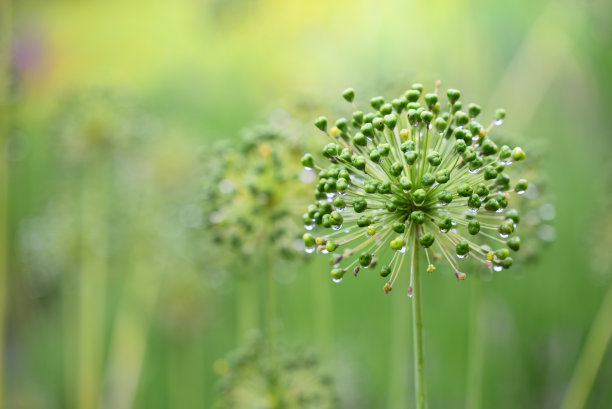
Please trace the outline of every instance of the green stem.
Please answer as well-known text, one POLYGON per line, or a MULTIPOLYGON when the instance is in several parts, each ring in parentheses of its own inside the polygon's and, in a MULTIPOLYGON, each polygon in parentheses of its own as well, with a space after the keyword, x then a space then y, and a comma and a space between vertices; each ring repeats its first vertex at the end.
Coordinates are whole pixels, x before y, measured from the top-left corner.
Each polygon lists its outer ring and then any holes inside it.
POLYGON ((245 337, 249 332, 258 327, 259 313, 259 304, 257 298, 257 283, 253 276, 249 276, 247 277, 239 277, 237 281, 237 319, 238 323, 237 334, 237 339, 239 343, 243 341, 245 337))
POLYGON ((409 343, 406 323, 409 319, 409 310, 405 308, 406 301, 406 297, 399 294, 393 294, 393 323, 391 329, 391 343, 390 364, 392 379, 389 383, 388 400, 387 408, 392 409, 403 409, 408 407, 408 400, 405 392, 410 381, 407 365, 410 359, 409 352, 405 347, 409 343))
POLYGON ((423 324, 422 311, 421 276, 419 261, 419 251, 417 250, 414 257, 414 263, 413 303, 413 334, 415 383, 415 395, 416 409, 427 409, 426 390, 424 368, 423 324))
POLYGON ((577 363, 573 376, 564 398, 561 409, 577 409, 584 408, 588 399, 590 393, 605 354, 608 345, 612 336, 612 284, 608 290, 593 322, 577 363))
POLYGON ((477 278, 472 284, 471 290, 470 323, 468 353, 469 358, 467 378, 467 387, 466 408, 471 409, 480 409, 482 405, 482 381, 485 350, 484 339, 486 335, 484 311, 482 307, 482 281, 477 278))
POLYGON ((325 356, 326 360, 332 359, 334 355, 331 351, 333 345, 332 336, 332 317, 330 313, 332 310, 332 303, 329 282, 324 279, 320 275, 312 274, 313 296, 313 306, 315 309, 315 332, 317 337, 318 351, 325 356))
POLYGON ((0 34, 0 408, 4 402, 4 347, 6 312, 7 299, 8 269, 9 244, 8 213, 9 181, 8 174, 9 170, 8 161, 8 135, 10 128, 9 110, 10 84, 10 60, 12 20, 11 0, 5 0, 1 2, 0 19, 0 26, 2 30, 0 34))

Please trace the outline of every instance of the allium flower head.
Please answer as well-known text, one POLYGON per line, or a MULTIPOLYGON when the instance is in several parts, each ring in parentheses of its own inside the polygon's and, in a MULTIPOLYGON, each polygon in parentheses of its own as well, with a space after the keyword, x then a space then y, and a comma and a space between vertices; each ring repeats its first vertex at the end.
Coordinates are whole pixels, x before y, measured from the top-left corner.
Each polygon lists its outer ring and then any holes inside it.
POLYGON ((310 187, 304 182, 312 181, 316 176, 311 172, 305 171, 299 164, 299 158, 303 148, 297 139, 293 139, 277 130, 265 127, 251 130, 238 145, 217 150, 212 158, 208 158, 211 166, 206 175, 207 185, 204 192, 205 220, 207 229, 212 233, 215 240, 230 245, 243 256, 248 257, 260 252, 262 246, 274 249, 275 254, 288 257, 296 253, 294 242, 300 238, 301 226, 296 220, 306 202, 302 198, 306 197, 310 187))
POLYGON ((257 409, 262 408, 313 409, 332 409, 338 407, 338 399, 332 379, 321 371, 318 359, 313 354, 303 350, 289 349, 266 341, 258 335, 244 347, 237 351, 226 361, 219 361, 215 364, 216 370, 222 374, 220 385, 221 399, 217 404, 216 409, 257 409))
POLYGON ((439 96, 438 83, 432 93, 424 93, 422 84, 415 84, 401 96, 388 102, 381 96, 370 99, 371 112, 360 111, 354 104, 355 92, 350 88, 343 93, 344 99, 353 104, 354 110, 351 119, 339 118, 332 127, 323 116, 314 123, 333 140, 322 149, 322 155, 331 163, 327 166, 317 167, 311 154, 304 155, 301 162, 304 166, 318 170, 318 182, 315 188, 315 202, 308 206, 304 221, 307 230, 318 229, 302 235, 307 252, 331 253, 331 277, 338 283, 348 271, 356 275, 363 268, 376 269, 386 280, 383 289, 389 293, 400 274, 409 264, 411 273, 408 294, 412 294, 412 279, 417 252, 424 252, 428 263, 427 272, 434 272, 438 261, 446 260, 459 280, 467 278, 461 263, 468 257, 498 272, 513 264, 512 254, 520 249, 521 241, 515 233, 520 220, 519 212, 510 205, 528 188, 526 179, 511 180, 507 169, 526 157, 522 148, 496 144, 490 133, 504 121, 505 111, 498 108, 491 123, 483 125, 479 122, 481 107, 473 103, 465 105, 460 101, 461 93, 454 89, 447 90, 445 101, 439 96))

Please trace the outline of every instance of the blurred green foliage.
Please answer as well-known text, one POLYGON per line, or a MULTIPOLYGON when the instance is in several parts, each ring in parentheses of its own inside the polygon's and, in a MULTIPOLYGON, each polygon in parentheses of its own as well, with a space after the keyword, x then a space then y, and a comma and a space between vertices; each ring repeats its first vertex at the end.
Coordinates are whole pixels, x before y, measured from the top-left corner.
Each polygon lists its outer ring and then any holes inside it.
MULTIPOLYGON (((203 154, 217 140, 236 141, 244 127, 274 119, 282 110, 307 123, 319 114, 333 115, 342 90, 350 86, 363 90, 355 101, 359 106, 376 94, 390 95, 416 81, 462 89, 485 107, 504 106, 509 114, 504 125, 510 136, 519 135, 545 149, 540 170, 548 176, 546 188, 555 201, 555 241, 519 273, 505 272, 482 284, 484 369, 483 408, 559 408, 593 319, 612 280, 611 268, 601 248, 609 233, 610 161, 612 38, 612 4, 607 1, 488 2, 481 0, 412 2, 233 0, 55 2, 1 1, 0 155, 0 232, 0 315, 3 319, 3 408, 209 408, 219 399, 217 361, 242 344, 236 333, 237 285, 227 267, 216 262, 202 218, 203 154)), ((407 320, 410 304, 401 294, 372 293, 378 278, 364 274, 339 286, 330 283, 326 260, 302 264, 280 259, 276 265, 281 339, 317 348, 325 371, 332 374, 343 408, 376 408, 397 406, 401 396, 412 393, 411 362, 400 376, 391 364, 411 347, 407 320), (321 289, 332 292, 325 323, 315 311, 326 304, 321 289), (334 334, 320 336, 330 326, 334 334)), ((463 407, 467 391, 470 281, 459 284, 441 272, 423 280, 430 408, 463 407)), ((586 407, 607 407, 612 399, 612 352, 607 347, 586 407)))

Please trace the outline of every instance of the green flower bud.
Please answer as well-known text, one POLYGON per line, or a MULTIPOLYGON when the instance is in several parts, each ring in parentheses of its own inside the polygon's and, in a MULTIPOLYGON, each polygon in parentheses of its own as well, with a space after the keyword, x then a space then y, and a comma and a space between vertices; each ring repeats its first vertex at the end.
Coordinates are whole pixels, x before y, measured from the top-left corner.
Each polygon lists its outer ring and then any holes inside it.
POLYGON ((425 173, 421 178, 421 184, 422 182, 423 186, 428 187, 432 186, 435 182, 435 177, 430 173, 425 173))
POLYGON ((340 154, 340 158, 344 161, 346 162, 350 162, 352 157, 352 155, 351 151, 347 148, 343 148, 340 154))
POLYGON ((345 192, 348 188, 348 182, 345 180, 347 179, 339 178, 336 183, 336 187, 337 191, 341 192, 345 192))
POLYGON ((411 190, 412 188, 412 184, 411 180, 407 177, 403 177, 401 178, 400 179, 400 186, 405 190, 411 190))
POLYGON ((305 167, 311 168, 314 167, 314 159, 312 155, 308 153, 306 153, 301 159, 301 164, 305 167))
POLYGON ((515 187, 515 191, 518 193, 523 193, 527 190, 528 186, 528 181, 525 179, 521 179, 516 183, 515 187))
POLYGON ((524 160, 526 156, 525 152, 519 147, 515 147, 512 153, 512 158, 516 161, 524 160))
POLYGON ((440 117, 439 117, 434 121, 434 125, 438 132, 442 132, 446 129, 448 125, 447 121, 440 117))
POLYGON ((464 140, 463 139, 459 139, 455 141, 454 147, 457 152, 460 153, 460 154, 465 152, 467 147, 467 146, 464 140))
POLYGON ((458 112, 462 107, 462 103, 461 101, 457 101, 456 103, 452 105, 452 107, 451 111, 454 113, 458 112))
POLYGON ((503 260, 501 260, 500 265, 505 269, 507 269, 511 267, 513 263, 513 259, 510 257, 508 257, 503 260))
POLYGON ((481 152, 485 155, 492 155, 496 153, 497 153, 498 149, 497 145, 491 140, 488 138, 486 138, 482 141, 481 146, 481 152))
POLYGON ((438 201, 443 204, 448 204, 452 202, 453 198, 453 197, 452 193, 446 190, 442 190, 438 195, 438 201))
POLYGON ((360 125, 363 124, 364 120, 364 113, 361 111, 354 111, 352 115, 353 120, 356 124, 360 125))
POLYGON ((506 113, 505 109, 499 108, 501 109, 497 109, 495 113, 495 119, 498 120, 502 120, 506 117, 506 113))
POLYGON ((422 120, 427 124, 431 123, 431 122, 433 119, 433 113, 429 111, 423 111, 420 115, 421 120, 422 120))
POLYGON ((400 222, 397 222, 393 224, 392 229, 397 233, 404 233, 405 229, 405 224, 400 222))
POLYGON ((468 113, 470 117, 470 118, 474 118, 478 116, 479 115, 481 111, 481 107, 477 104, 471 103, 468 106, 468 113))
MULTIPOLYGON (((333 200, 333 206, 338 209, 343 209, 346 207, 346 203, 343 197, 339 195, 340 196, 336 196, 333 200)), ((339 184, 339 182, 344 179, 340 179, 338 182, 339 184)))
POLYGON ((442 184, 443 184, 447 183, 450 179, 450 171, 448 170, 443 170, 436 172, 435 178, 437 183, 442 184))
POLYGON ((439 153, 434 151, 429 154, 427 158, 428 162, 433 166, 437 166, 440 165, 441 161, 441 157, 439 153))
POLYGON ((326 250, 331 253, 331 252, 335 251, 338 246, 336 243, 330 240, 326 244, 326 250))
POLYGON ((424 99, 429 109, 431 110, 435 105, 438 101, 438 95, 434 93, 429 93, 424 96, 424 99))
POLYGON ((391 268, 388 266, 384 266, 379 273, 381 277, 387 277, 391 272, 391 268))
POLYGON ((369 153, 369 157, 373 162, 377 163, 379 162, 381 158, 381 154, 379 150, 378 149, 374 149, 369 153))
POLYGON ((381 154, 381 156, 385 157, 389 155, 390 151, 390 145, 386 143, 380 143, 377 148, 381 154))
POLYGON ((384 129, 384 123, 382 118, 378 117, 373 119, 372 124, 373 127, 378 130, 381 131, 384 129))
POLYGON ((319 211, 318 209, 319 209, 317 205, 313 204, 311 204, 308 206, 307 213, 309 218, 314 219, 315 217, 315 213, 319 211))
POLYGON ((396 211, 398 206, 397 207, 397 203, 393 201, 387 201, 385 204, 385 205, 386 210, 392 213, 396 211))
POLYGON ((317 128, 324 132, 326 132, 327 128, 327 118, 323 116, 322 116, 317 119, 316 119, 314 123, 317 128))
POLYGON ((415 147, 415 145, 413 141, 407 141, 403 143, 402 143, 400 147, 401 151, 403 152, 414 151, 415 147))
POLYGON ((402 163, 398 162, 396 162, 391 165, 390 173, 394 176, 396 177, 400 175, 402 172, 404 168, 402 163))
POLYGON ((320 200, 318 203, 318 208, 320 213, 323 214, 328 214, 332 212, 333 210, 333 208, 331 204, 325 200, 320 200))
POLYGON ((330 215, 330 220, 331 218, 332 225, 337 226, 341 225, 343 222, 343 218, 341 214, 337 211, 333 211, 330 215))
POLYGON ((465 183, 460 186, 457 191, 458 195, 464 197, 468 197, 472 195, 473 190, 471 186, 469 184, 465 183))
POLYGON ((499 210, 500 206, 497 200, 493 198, 489 198, 486 202, 485 205, 485 209, 491 211, 495 212, 495 211, 499 210))
POLYGON ((501 173, 497 176, 496 180, 496 184, 502 187, 505 187, 509 185, 510 183, 510 178, 507 174, 503 173, 501 173))
POLYGON ((325 214, 322 216, 322 220, 321 225, 326 228, 331 228, 332 226, 332 222, 331 217, 329 214, 325 214))
POLYGON ((468 115, 465 112, 461 111, 457 111, 455 114, 455 124, 458 126, 464 126, 468 124, 470 119, 468 115))
POLYGON ((358 198, 353 201, 353 206, 354 210, 356 213, 360 213, 364 212, 367 208, 367 204, 366 200, 361 198, 358 198))
POLYGON ((419 91, 419 93, 423 93, 422 92, 424 88, 423 84, 419 83, 413 83, 411 87, 414 91, 415 90, 419 91))
POLYGON ((480 229, 480 222, 476 220, 471 220, 468 224, 468 231, 471 235, 475 235, 479 233, 480 229))
POLYGON ((466 162, 470 162, 477 158, 477 154, 474 149, 470 146, 468 146, 465 151, 462 155, 464 161, 466 162))
MULTIPOLYGON (((366 228, 366 234, 371 237, 372 236, 376 233, 376 226, 372 225, 368 225, 366 228)), ((361 225, 360 227, 362 227, 361 225)))
POLYGON ((393 130, 395 127, 397 123, 398 118, 397 117, 395 114, 389 114, 384 116, 384 123, 389 129, 393 130))
MULTIPOLYGON (((370 121, 370 123, 365 123, 360 129, 363 134, 368 137, 372 137, 374 134, 374 130, 373 125, 370 121)), ((373 122, 376 118, 375 118, 371 121, 373 122)))
POLYGON ((398 113, 401 113, 405 108, 407 104, 407 101, 404 96, 400 98, 394 99, 392 102, 393 109, 398 113))
POLYGON ((364 191, 369 194, 376 193, 377 189, 377 182, 371 181, 369 181, 364 183, 364 191))
POLYGON ((495 255, 499 260, 503 260, 509 256, 509 250, 506 248, 500 248, 502 249, 498 249, 495 253, 495 255))
POLYGON ((485 180, 489 180, 496 179, 498 175, 498 173, 496 169, 492 167, 486 167, 485 169, 484 178, 485 180))
POLYGON ((456 254, 459 256, 466 256, 470 251, 470 246, 468 242, 466 241, 462 241, 456 244, 456 254))
POLYGON ((380 111, 382 115, 386 115, 391 114, 392 110, 393 112, 393 107, 391 104, 387 103, 381 106, 380 111))
POLYGON ((344 275, 346 270, 344 269, 339 268, 335 268, 331 270, 331 275, 332 279, 336 280, 340 280, 342 279, 344 275))
POLYGON ((404 240, 402 236, 397 236, 396 238, 390 241, 390 246, 393 250, 397 251, 401 250, 404 246, 404 240))
POLYGON ((302 237, 306 248, 311 248, 315 246, 316 244, 315 238, 312 234, 308 233, 305 233, 302 237))
POLYGON ((451 104, 454 104, 460 99, 461 93, 459 90, 453 89, 448 89, 447 91, 447 95, 448 99, 451 104))
POLYGON ((417 189, 417 190, 413 192, 412 196, 413 200, 416 205, 420 205, 424 203, 425 200, 427 195, 424 189, 417 189))
POLYGON ((472 194, 468 200, 468 207, 471 209, 479 209, 481 205, 480 197, 476 194, 472 194))
POLYGON ((416 161, 418 157, 418 156, 417 152, 413 151, 407 151, 404 156, 408 165, 413 165, 416 161))
POLYGON ((364 170, 366 166, 366 162, 364 157, 360 156, 354 156, 351 161, 353 166, 359 170, 364 170))
POLYGON ((376 114, 372 112, 369 112, 364 115, 364 122, 366 123, 370 123, 372 122, 375 117, 376 119, 376 114))
POLYGON ((344 118, 339 118, 336 122, 336 127, 342 131, 344 132, 348 132, 348 121, 344 118))
POLYGON ((516 224, 518 224, 520 220, 520 217, 518 211, 515 209, 510 209, 506 211, 505 215, 506 219, 510 219, 511 220, 516 224))
POLYGON ((452 220, 449 216, 445 216, 445 217, 440 220, 439 220, 437 224, 441 231, 445 232, 450 230, 453 226, 452 220))
POLYGON ((379 110, 380 108, 384 103, 384 99, 382 96, 379 96, 375 97, 370 100, 370 104, 374 109, 379 110))
POLYGON ((357 221, 358 228, 359 227, 368 227, 370 224, 371 226, 372 221, 371 217, 364 215, 362 215, 357 221))
POLYGON ((470 171, 475 171, 484 165, 484 161, 482 157, 477 154, 473 160, 471 162, 470 160, 469 167, 470 171))
POLYGON ((420 92, 417 90, 412 89, 407 91, 406 92, 404 95, 408 102, 416 102, 419 98, 420 96, 420 92))
POLYGON ((359 262, 362 267, 367 267, 371 264, 372 260, 372 255, 368 253, 362 253, 359 258, 359 262))
POLYGON ((428 248, 432 246, 435 240, 434 236, 433 235, 429 233, 424 233, 426 234, 421 235, 419 239, 419 243, 425 248, 428 248))
POLYGON ((508 239, 507 243, 508 247, 514 251, 518 251, 520 248, 520 238, 517 236, 508 239))
POLYGON ((479 183, 476 187, 474 191, 474 193, 478 195, 480 197, 485 197, 490 193, 488 187, 483 183, 479 183))
POLYGON ((390 194, 391 192, 392 191, 390 182, 382 182, 377 184, 377 189, 378 193, 383 194, 390 194))
POLYGON ((340 148, 337 144, 333 143, 329 143, 324 147, 323 152, 322 152, 325 157, 330 158, 334 157, 335 156, 339 154, 340 148))
POLYGON ((343 91, 342 95, 345 100, 350 103, 354 102, 355 92, 353 88, 347 88, 347 89, 343 91))
POLYGON ((411 220, 418 224, 422 224, 425 222, 426 218, 425 212, 418 210, 413 212, 410 215, 411 220))
POLYGON ((505 235, 506 236, 510 234, 514 231, 514 223, 510 220, 506 220, 500 225, 498 230, 501 235, 505 235))

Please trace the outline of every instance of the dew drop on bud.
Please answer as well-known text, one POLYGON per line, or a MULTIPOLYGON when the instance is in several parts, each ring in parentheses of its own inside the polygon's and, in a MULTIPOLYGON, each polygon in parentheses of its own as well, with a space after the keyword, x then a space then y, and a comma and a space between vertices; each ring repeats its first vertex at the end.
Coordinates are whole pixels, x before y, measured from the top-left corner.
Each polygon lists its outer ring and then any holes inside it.
POLYGON ((494 271, 497 272, 501 272, 503 268, 502 267, 501 265, 494 265, 493 268, 494 271))
POLYGON ((305 247, 305 252, 309 254, 313 253, 315 251, 315 247, 314 246, 312 247, 305 247))
POLYGON ((342 280, 342 278, 332 278, 332 281, 335 283, 340 283, 342 280))
POLYGON ((304 228, 309 231, 313 230, 314 226, 314 224, 307 224, 303 226, 305 227, 304 228))
POLYGON ((409 286, 407 290, 407 296, 411 298, 413 297, 413 287, 411 286, 409 286))

